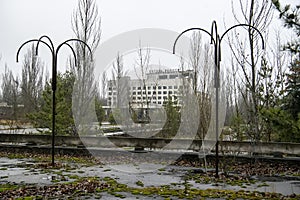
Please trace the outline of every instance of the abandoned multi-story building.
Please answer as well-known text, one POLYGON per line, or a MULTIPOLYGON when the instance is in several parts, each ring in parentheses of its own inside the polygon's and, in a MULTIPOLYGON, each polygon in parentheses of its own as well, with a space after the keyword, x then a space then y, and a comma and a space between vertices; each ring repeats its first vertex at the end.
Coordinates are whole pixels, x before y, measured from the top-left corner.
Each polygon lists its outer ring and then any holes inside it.
POLYGON ((120 95, 120 91, 126 91, 129 97, 129 103, 133 109, 138 109, 143 108, 146 104, 150 108, 159 105, 163 105, 167 100, 171 100, 171 101, 179 106, 181 105, 181 101, 182 89, 184 85, 191 85, 193 78, 193 71, 191 70, 182 71, 177 69, 167 69, 163 70, 151 70, 146 74, 145 79, 131 79, 127 76, 121 78, 126 81, 121 82, 117 80, 110 80, 108 83, 108 89, 107 100, 108 106, 115 107, 118 103, 118 99, 125 97, 120 95))

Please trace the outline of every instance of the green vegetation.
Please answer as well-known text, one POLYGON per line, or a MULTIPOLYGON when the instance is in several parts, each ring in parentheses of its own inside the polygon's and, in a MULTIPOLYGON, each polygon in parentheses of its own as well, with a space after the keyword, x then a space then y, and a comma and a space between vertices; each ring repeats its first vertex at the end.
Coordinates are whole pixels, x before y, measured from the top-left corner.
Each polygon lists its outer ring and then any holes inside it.
MULTIPOLYGON (((46 187, 47 192, 38 186, 30 187, 31 191, 35 192, 35 196, 27 195, 29 196, 19 197, 19 199, 39 199, 40 197, 39 192, 46 192, 43 196, 54 197, 59 197, 59 194, 56 194, 57 189, 64 188, 64 197, 69 196, 74 198, 84 196, 101 195, 101 193, 106 193, 118 198, 126 198, 126 193, 129 193, 135 196, 148 196, 154 198, 158 196, 168 199, 178 198, 181 199, 193 199, 198 198, 203 199, 210 198, 222 198, 234 200, 235 199, 248 199, 252 200, 269 199, 273 200, 278 199, 295 200, 299 198, 299 195, 284 196, 277 193, 263 192, 240 190, 236 191, 219 189, 210 189, 202 190, 190 187, 189 184, 185 189, 180 189, 171 185, 163 185, 159 187, 130 187, 124 184, 119 183, 114 179, 110 177, 99 178, 97 177, 83 177, 67 184, 57 184, 46 187), (83 187, 83 190, 78 188, 83 187), (50 190, 54 193, 49 193, 50 190)), ((26 186, 22 186, 6 184, 0 186, 1 192, 10 190, 13 194, 16 191, 21 191, 26 190, 26 186)))
POLYGON ((141 181, 137 181, 136 184, 137 186, 144 187, 144 183, 141 181))
MULTIPOLYGON (((56 127, 58 135, 78 135, 77 131, 75 127, 72 110, 72 96, 73 88, 75 77, 72 73, 68 71, 62 74, 58 74, 57 79, 56 104, 56 127)), ((52 127, 52 90, 51 81, 48 81, 46 84, 44 89, 42 93, 42 102, 41 107, 39 111, 28 114, 28 117, 31 121, 37 127, 49 128, 50 130, 52 127)), ((104 118, 104 111, 99 100, 95 100, 95 109, 98 119, 100 123, 104 118)))
POLYGON ((196 182, 196 183, 209 184, 217 185, 220 184, 224 184, 232 186, 239 186, 243 188, 246 188, 246 186, 253 185, 257 183, 257 181, 252 179, 247 178, 240 175, 225 176, 221 175, 220 179, 219 177, 218 179, 211 175, 205 174, 187 174, 185 178, 185 180, 192 180, 196 182))
MULTIPOLYGON (((74 164, 80 164, 86 166, 91 166, 96 164, 101 166, 101 164, 97 158, 85 156, 76 156, 60 155, 56 155, 55 161, 56 160, 57 162, 55 168, 63 168, 66 170, 74 169, 69 165, 74 164)), ((35 154, 25 153, 10 153, 0 152, 0 157, 6 157, 12 159, 28 159, 28 158, 32 159, 36 162, 38 163, 37 166, 39 168, 52 168, 51 163, 51 155, 45 154, 41 154, 33 153, 35 154)))
MULTIPOLYGON (((57 79, 56 103, 57 114, 56 117, 56 126, 58 135, 74 135, 74 121, 72 115, 72 107, 69 105, 72 105, 72 90, 75 79, 74 75, 70 72, 67 72, 63 74, 58 74, 57 79)), ((38 127, 52 128, 52 90, 51 81, 46 83, 46 84, 44 89, 42 93, 42 102, 41 109, 34 113, 32 113, 28 116, 32 121, 38 127)))
POLYGON ((13 190, 18 188, 21 187, 16 184, 4 183, 6 184, 0 184, 0 192, 6 191, 9 190, 13 190))
MULTIPOLYGON (((293 31, 297 37, 296 39, 289 42, 283 46, 283 51, 288 52, 292 59, 289 65, 289 71, 286 75, 286 87, 279 93, 284 94, 283 98, 279 98, 272 100, 277 102, 270 107, 263 107, 261 110, 261 114, 273 134, 273 140, 277 141, 292 142, 300 142, 300 59, 299 55, 300 53, 300 30, 299 13, 300 9, 299 5, 293 8, 289 5, 282 7, 279 0, 273 0, 273 3, 279 12, 279 16, 283 21, 285 26, 293 31)), ((281 84, 280 82, 277 84, 281 84)))
POLYGON ((170 96, 167 101, 163 104, 167 117, 166 122, 161 132, 157 134, 157 137, 170 138, 174 137, 176 135, 180 125, 181 116, 180 113, 180 109, 177 105, 177 102, 173 102, 170 96))

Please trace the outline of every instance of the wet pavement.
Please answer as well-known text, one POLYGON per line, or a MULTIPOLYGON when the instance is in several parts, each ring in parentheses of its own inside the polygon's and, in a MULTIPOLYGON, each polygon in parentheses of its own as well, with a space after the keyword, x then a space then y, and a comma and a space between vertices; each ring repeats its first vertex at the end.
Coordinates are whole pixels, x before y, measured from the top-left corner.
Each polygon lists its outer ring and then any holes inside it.
MULTIPOLYGON (((118 181, 118 183, 125 184, 129 187, 138 187, 137 182, 143 183, 143 187, 159 187, 165 185, 170 185, 177 188, 183 188, 185 183, 190 184, 192 188, 201 189, 210 189, 233 190, 237 191, 241 190, 250 191, 273 192, 285 195, 300 194, 300 177, 251 177, 256 181, 252 184, 240 186, 234 186, 223 183, 214 184, 210 183, 207 184, 199 183, 193 180, 185 180, 183 177, 188 173, 198 168, 193 167, 167 166, 160 164, 156 164, 146 163, 138 165, 134 164, 106 165, 96 165, 90 166, 80 165, 70 164, 71 168, 67 169, 45 169, 33 167, 36 163, 36 161, 29 159, 11 159, 2 157, 0 160, 0 184, 8 183, 29 184, 36 184, 40 186, 49 185, 56 183, 60 183, 71 182, 75 180, 79 177, 110 177, 118 181)), ((124 199, 143 199, 147 200, 153 199, 153 197, 141 196, 135 196, 126 192, 124 199)), ((116 199, 109 194, 101 192, 101 199, 116 199)), ((155 199, 165 199, 165 198, 157 196, 155 199)), ((88 199, 96 199, 100 197, 93 197, 93 196, 88 199)))

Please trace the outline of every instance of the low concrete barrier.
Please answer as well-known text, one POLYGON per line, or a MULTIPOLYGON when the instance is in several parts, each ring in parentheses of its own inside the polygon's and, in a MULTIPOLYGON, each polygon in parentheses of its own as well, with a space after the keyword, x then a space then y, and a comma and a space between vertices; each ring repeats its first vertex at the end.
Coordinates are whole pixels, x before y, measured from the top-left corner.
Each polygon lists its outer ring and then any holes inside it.
MULTIPOLYGON (((111 136, 107 137, 99 136, 87 136, 83 137, 71 136, 55 136, 55 146, 76 146, 97 147, 105 148, 120 147, 134 147, 156 149, 166 149, 187 150, 186 146, 190 150, 199 151, 202 144, 202 140, 178 139, 149 138, 135 138, 131 137, 111 136)), ((257 143, 249 142, 225 141, 220 141, 220 151, 225 152, 243 152, 263 154, 274 154, 278 153, 291 155, 300 156, 300 143, 276 143, 272 142, 268 143, 264 142, 257 143)), ((14 134, 0 134, 0 143, 7 143, 20 144, 22 143, 34 145, 50 145, 52 140, 51 135, 36 135, 14 134)))
POLYGON ((257 143, 249 142, 226 141, 222 141, 220 145, 221 147, 221 151, 228 152, 245 152, 269 154, 277 154, 277 153, 294 155, 299 156, 300 156, 300 143, 295 143, 277 142, 279 143, 271 142, 261 142, 257 143))

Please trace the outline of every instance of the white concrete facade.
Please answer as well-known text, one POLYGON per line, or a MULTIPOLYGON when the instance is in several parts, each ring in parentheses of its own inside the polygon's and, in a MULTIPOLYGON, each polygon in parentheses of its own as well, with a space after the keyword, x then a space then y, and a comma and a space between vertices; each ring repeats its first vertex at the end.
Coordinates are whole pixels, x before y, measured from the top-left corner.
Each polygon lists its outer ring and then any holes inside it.
MULTIPOLYGON (((148 104, 149 107, 157 105, 162 105, 170 98, 174 103, 181 104, 180 98, 182 89, 184 84, 191 85, 193 78, 193 70, 182 71, 177 69, 168 69, 164 70, 150 70, 146 75, 145 80, 139 79, 130 79, 130 77, 123 77, 124 80, 129 82, 122 85, 121 81, 118 86, 118 81, 112 80, 108 81, 108 91, 107 95, 108 99, 108 106, 115 106, 117 102, 118 87, 126 91, 129 95, 129 102, 133 108, 140 108, 148 104)), ((123 96, 119 98, 125 98, 123 96)))

